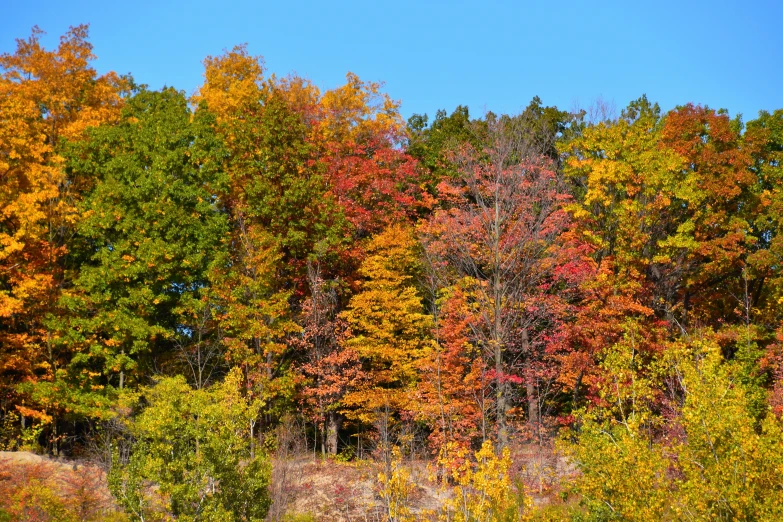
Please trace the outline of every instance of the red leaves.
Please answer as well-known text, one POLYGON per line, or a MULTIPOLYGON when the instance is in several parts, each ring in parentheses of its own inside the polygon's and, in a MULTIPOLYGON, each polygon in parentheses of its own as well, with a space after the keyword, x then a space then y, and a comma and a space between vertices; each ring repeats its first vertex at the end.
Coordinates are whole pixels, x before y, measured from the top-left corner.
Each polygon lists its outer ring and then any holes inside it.
POLYGON ((448 290, 440 302, 439 319, 434 330, 437 344, 427 357, 419 362, 421 379, 417 386, 415 403, 417 416, 431 426, 430 441, 433 449, 439 449, 447 442, 456 442, 468 445, 480 439, 482 422, 492 404, 489 386, 491 381, 481 352, 471 341, 471 322, 474 318, 470 310, 469 295, 458 285, 448 290))
POLYGON ((298 398, 310 418, 318 425, 324 425, 326 412, 333 412, 338 409, 345 394, 364 378, 360 360, 356 351, 342 345, 348 333, 348 327, 344 320, 337 316, 337 303, 335 293, 322 278, 315 264, 309 266, 309 284, 311 295, 303 302, 300 320, 302 327, 302 335, 290 339, 289 344, 300 352, 303 361, 298 370, 304 378, 304 386, 298 398))
POLYGON ((334 197, 343 208, 346 216, 359 235, 378 233, 391 223, 413 219, 420 208, 428 206, 418 183, 418 173, 415 160, 397 148, 383 136, 370 136, 360 143, 352 142, 336 144, 332 148, 332 154, 325 159, 327 166, 327 179, 334 197))

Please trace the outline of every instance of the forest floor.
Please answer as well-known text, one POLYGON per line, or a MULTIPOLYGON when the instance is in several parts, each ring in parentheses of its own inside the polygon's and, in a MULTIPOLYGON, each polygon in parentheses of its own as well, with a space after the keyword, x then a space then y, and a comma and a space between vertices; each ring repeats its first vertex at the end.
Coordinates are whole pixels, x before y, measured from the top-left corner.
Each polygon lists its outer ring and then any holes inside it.
MULTIPOLYGON (((379 495, 378 474, 382 469, 379 463, 362 460, 347 462, 314 459, 309 455, 276 462, 273 479, 272 497, 275 502, 270 518, 275 521, 275 510, 292 514, 309 514, 319 521, 334 522, 383 521, 383 502, 379 495)), ((542 507, 560 503, 557 486, 564 477, 572 475, 576 470, 566 459, 534 445, 527 445, 514 448, 512 472, 518 483, 524 486, 526 494, 535 506, 542 507)), ((405 460, 404 466, 410 474, 411 491, 406 503, 417 520, 436 519, 443 503, 450 495, 448 489, 439 484, 428 460, 405 460)))
MULTIPOLYGON (((364 460, 345 462, 329 459, 318 459, 309 454, 273 460, 273 473, 270 491, 273 504, 267 519, 271 521, 294 520, 314 520, 328 522, 378 522, 384 519, 384 504, 379 494, 378 473, 382 470, 380 463, 364 460)), ((44 490, 48 490, 88 519, 97 519, 92 514, 115 512, 117 508, 108 490, 105 473, 100 467, 87 462, 62 460, 38 455, 28 452, 0 452, 0 498, 9 499, 19 497, 19 501, 36 502, 34 495, 44 490)), ((550 485, 573 471, 567 462, 550 454, 543 455, 533 447, 517 448, 514 475, 524 483, 526 491, 535 505, 544 506, 556 501, 556 492, 550 485)), ((403 463, 410 476, 411 489, 406 503, 417 520, 433 519, 450 493, 437 482, 430 464, 421 460, 408 461, 403 463)))
MULTIPOLYGON (((273 498, 277 503, 273 510, 281 508, 291 514, 309 514, 319 521, 333 522, 378 521, 385 519, 383 503, 378 493, 378 474, 382 468, 376 463, 365 461, 341 462, 330 460, 314 460, 310 457, 301 457, 276 466, 275 473, 279 475, 283 466, 286 470, 288 481, 277 481, 272 491, 273 498)), ((406 503, 417 519, 425 519, 427 514, 436 512, 442 503, 444 494, 434 482, 426 463, 421 461, 408 461, 404 465, 410 473, 411 490, 406 503)))

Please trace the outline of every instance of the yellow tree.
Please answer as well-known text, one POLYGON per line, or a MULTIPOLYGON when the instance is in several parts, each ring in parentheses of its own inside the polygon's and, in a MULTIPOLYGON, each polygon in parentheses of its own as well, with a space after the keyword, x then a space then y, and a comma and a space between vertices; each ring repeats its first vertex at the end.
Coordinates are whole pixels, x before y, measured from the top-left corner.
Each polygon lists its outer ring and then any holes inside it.
MULTIPOLYGON (((66 142, 84 139, 87 128, 115 120, 119 114, 125 82, 112 72, 100 77, 89 63, 94 59, 86 25, 71 28, 62 38, 56 51, 46 50, 39 41, 43 32, 36 27, 27 40, 18 39, 16 53, 0 55, 0 210, 0 367, 2 388, 12 387, 18 382, 52 378, 55 371, 68 356, 58 353, 47 319, 55 309, 60 290, 65 283, 65 257, 68 251, 68 243, 77 220, 76 204, 91 180, 70 178, 65 171, 60 153, 66 142)), ((17 401, 15 394, 6 388, 2 395, 17 401)), ((11 404, 3 403, 0 407, 5 411, 11 404)))
POLYGON ((582 471, 575 484, 583 505, 595 519, 643 521, 654 520, 779 520, 783 513, 783 487, 780 482, 783 465, 782 424, 770 410, 757 426, 751 408, 749 389, 738 378, 743 368, 735 361, 726 362, 710 332, 702 332, 702 339, 673 343, 666 354, 643 364, 631 336, 609 349, 603 365, 608 377, 600 388, 601 405, 576 414, 580 425, 574 444, 564 437, 564 449, 582 471), (668 384, 673 406, 668 415, 657 414, 650 407, 664 381, 668 384))
POLYGON ((454 484, 451 497, 444 503, 439 520, 449 522, 516 522, 525 519, 522 512, 531 505, 518 484, 515 488, 509 473, 512 464, 509 448, 504 448, 501 455, 496 455, 491 441, 486 440, 475 456, 475 463, 463 451, 461 456, 465 458, 464 463, 452 473, 454 484))
POLYGON ((343 240, 341 214, 327 193, 327 185, 321 174, 323 169, 312 141, 312 120, 304 115, 285 90, 286 85, 278 85, 274 79, 264 79, 261 57, 249 56, 245 47, 239 46, 219 57, 208 57, 205 61, 205 82, 193 99, 199 106, 215 115, 218 134, 225 146, 225 153, 220 160, 226 176, 220 189, 221 202, 227 209, 235 232, 244 227, 261 229, 273 239, 280 251, 284 275, 296 278, 296 288, 302 292, 306 286, 306 262, 319 243, 328 247, 343 240))
POLYGON ((228 359, 245 369, 247 380, 266 398, 292 398, 294 379, 286 336, 299 329, 291 320, 289 303, 295 291, 305 286, 304 266, 318 241, 332 242, 331 224, 339 219, 339 213, 330 211, 330 201, 306 140, 308 128, 302 116, 289 107, 289 101, 275 89, 273 83, 263 77, 263 64, 260 57, 250 56, 244 46, 239 46, 218 57, 207 57, 205 61, 205 81, 194 98, 200 109, 215 114, 216 132, 223 145, 222 154, 217 157, 225 176, 217 186, 220 202, 228 217, 230 229, 225 256, 212 271, 213 297, 216 303, 228 359))
POLYGON ((373 238, 367 248, 367 256, 358 271, 362 277, 361 290, 351 298, 347 309, 342 315, 351 329, 352 336, 344 342, 345 346, 356 351, 362 360, 365 376, 344 399, 344 405, 350 409, 348 415, 363 422, 375 422, 379 411, 387 412, 407 409, 408 393, 417 380, 417 363, 431 348, 430 330, 432 326, 432 317, 426 313, 413 278, 419 265, 416 249, 416 241, 411 230, 401 225, 393 225, 373 238))

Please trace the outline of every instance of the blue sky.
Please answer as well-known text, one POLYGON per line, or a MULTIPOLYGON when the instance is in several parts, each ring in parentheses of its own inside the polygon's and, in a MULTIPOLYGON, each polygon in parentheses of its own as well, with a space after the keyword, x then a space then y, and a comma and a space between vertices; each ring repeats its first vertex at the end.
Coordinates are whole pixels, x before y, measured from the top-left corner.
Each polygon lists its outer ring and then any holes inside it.
POLYGON ((131 72, 137 81, 158 88, 166 84, 190 93, 202 82, 202 59, 246 41, 250 52, 264 57, 268 70, 282 76, 294 71, 326 89, 341 84, 348 70, 365 80, 384 81, 386 92, 402 102, 403 116, 468 105, 475 116, 489 110, 512 113, 522 110, 535 94, 546 104, 565 109, 589 106, 598 96, 620 108, 645 93, 665 109, 689 102, 728 108, 731 114, 743 113, 746 120, 754 118, 759 110, 783 108, 783 1, 665 1, 644 3, 635 1, 529 2, 400 1, 396 2, 308 1, 179 2, 139 0, 130 2, 9 0, 0 19, 0 52, 13 52, 16 38, 26 38, 35 24, 47 32, 44 44, 52 48, 69 26, 88 22, 99 71, 131 72))

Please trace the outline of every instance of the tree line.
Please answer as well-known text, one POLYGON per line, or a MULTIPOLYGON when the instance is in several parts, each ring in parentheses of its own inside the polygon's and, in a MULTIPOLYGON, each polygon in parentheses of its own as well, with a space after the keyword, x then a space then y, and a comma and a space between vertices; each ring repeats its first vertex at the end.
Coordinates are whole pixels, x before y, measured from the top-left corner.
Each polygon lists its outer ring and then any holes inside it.
POLYGON ((561 111, 534 98, 521 114, 471 116, 466 107, 402 119, 398 105, 377 84, 348 73, 345 85, 324 91, 299 76, 266 75, 262 61, 241 46, 204 60, 204 82, 191 97, 171 87, 154 91, 126 76, 96 73, 86 25, 64 34, 56 50, 43 49, 38 28, 0 60, 0 441, 5 449, 32 448, 55 455, 80 455, 103 439, 111 491, 132 519, 145 520, 160 508, 150 496, 149 483, 165 493, 167 513, 182 520, 262 520, 268 510, 270 432, 292 415, 304 423, 307 444, 323 456, 351 455, 382 460, 389 521, 413 516, 390 501, 406 487, 398 466, 401 455, 432 459, 440 481, 458 488, 443 520, 514 520, 538 516, 578 520, 774 519, 783 513, 783 337, 782 320, 783 109, 749 120, 693 103, 665 112, 643 96, 617 114, 561 111), (553 446, 579 469, 567 489, 577 501, 561 512, 540 515, 524 498, 530 487, 513 483, 509 448, 553 446))

